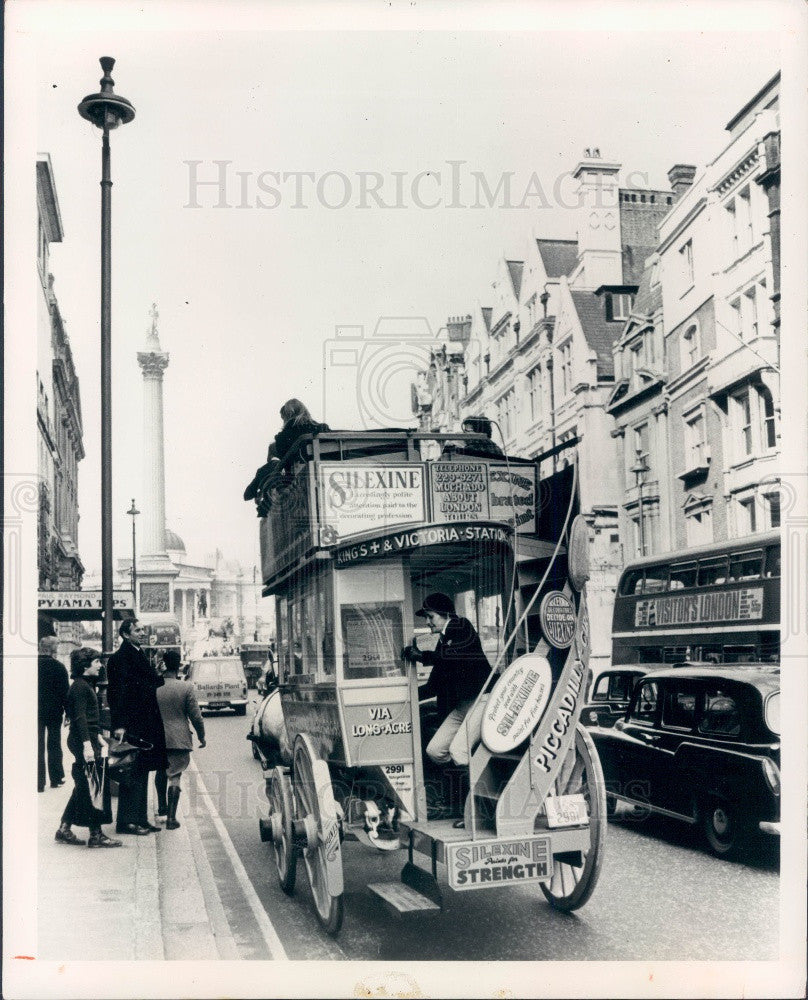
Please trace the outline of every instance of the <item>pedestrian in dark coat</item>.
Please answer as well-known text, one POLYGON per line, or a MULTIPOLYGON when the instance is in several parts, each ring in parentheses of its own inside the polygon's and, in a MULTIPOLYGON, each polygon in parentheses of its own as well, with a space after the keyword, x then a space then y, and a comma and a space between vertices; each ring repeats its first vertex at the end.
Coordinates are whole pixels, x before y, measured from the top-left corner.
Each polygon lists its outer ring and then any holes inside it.
POLYGON ((67 713, 70 724, 67 745, 75 759, 72 769, 74 788, 63 814, 60 826, 55 835, 56 842, 78 845, 86 844, 92 848, 111 848, 121 846, 121 841, 109 838, 102 830, 102 824, 112 821, 110 791, 106 768, 107 744, 100 732, 100 711, 95 687, 101 670, 100 654, 95 650, 81 647, 71 653, 71 674, 73 681, 67 696, 67 713), (93 804, 86 769, 87 764, 94 764, 103 775, 101 809, 93 804), (89 827, 89 841, 78 838, 72 830, 73 825, 89 827))
POLYGON ((68 673, 63 663, 55 658, 57 639, 53 636, 45 636, 40 640, 38 662, 38 792, 44 791, 46 782, 46 746, 47 750, 47 773, 52 787, 58 787, 65 783, 61 737, 61 730, 69 687, 68 673))
POLYGON ((132 780, 120 786, 116 830, 120 833, 142 835, 162 829, 150 823, 148 816, 148 773, 166 766, 164 730, 155 692, 164 682, 141 648, 143 631, 136 620, 128 619, 121 624, 119 631, 122 641, 120 647, 109 659, 107 665, 108 690, 107 694, 111 717, 111 728, 116 739, 131 737, 136 745, 146 742, 152 748, 141 750, 132 780))
POLYGON ((178 678, 180 659, 178 651, 169 648, 163 655, 164 685, 156 692, 165 732, 166 750, 168 761, 167 818, 166 829, 177 829, 180 825, 176 818, 180 792, 181 775, 190 763, 190 753, 193 748, 192 735, 189 726, 189 721, 196 731, 200 748, 204 748, 206 744, 204 723, 192 683, 178 678))
MULTIPOLYGON (((480 699, 474 712, 470 714, 472 705, 488 679, 491 669, 476 631, 470 621, 457 615, 451 598, 441 592, 427 596, 416 615, 426 617, 433 632, 440 632, 435 651, 419 650, 414 644, 402 650, 405 659, 433 666, 428 682, 419 687, 419 700, 436 696, 438 713, 443 721, 426 749, 427 755, 437 764, 446 765, 452 762, 461 765, 469 764, 469 750, 479 741, 483 710, 487 694, 480 699)), ((492 677, 487 690, 494 684, 492 677)))

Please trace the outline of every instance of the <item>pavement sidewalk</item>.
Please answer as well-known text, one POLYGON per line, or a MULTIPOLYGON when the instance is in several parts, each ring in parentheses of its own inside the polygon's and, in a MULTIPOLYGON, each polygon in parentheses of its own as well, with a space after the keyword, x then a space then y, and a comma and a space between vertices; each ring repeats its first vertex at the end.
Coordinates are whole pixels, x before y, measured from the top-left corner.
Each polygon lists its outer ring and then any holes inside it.
MULTIPOLYGON (((180 800, 181 828, 140 837, 114 834, 114 822, 104 828, 109 835, 123 841, 121 849, 95 849, 58 843, 53 839, 72 788, 69 768, 72 756, 64 754, 68 772, 65 784, 56 790, 49 786, 38 797, 38 959, 63 961, 240 958, 239 952, 216 887, 196 820, 189 812, 186 795, 180 800)), ((154 787, 150 780, 150 811, 154 811, 154 787)), ((76 827, 75 834, 86 839, 87 831, 76 827)), ((118 802, 113 797, 113 814, 118 802)))

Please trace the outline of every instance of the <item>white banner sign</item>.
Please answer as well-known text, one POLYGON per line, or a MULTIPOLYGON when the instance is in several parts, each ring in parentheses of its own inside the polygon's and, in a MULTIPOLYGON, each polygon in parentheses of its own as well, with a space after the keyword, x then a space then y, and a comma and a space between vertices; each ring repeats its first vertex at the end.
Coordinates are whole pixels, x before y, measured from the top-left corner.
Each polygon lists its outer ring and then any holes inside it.
POLYGON ((342 463, 322 463, 319 468, 318 486, 320 523, 336 532, 336 541, 371 530, 380 530, 399 525, 419 523, 425 521, 424 488, 424 468, 421 464, 395 465, 365 465, 342 463))
POLYGON ((536 531, 537 509, 536 470, 534 466, 529 466, 492 464, 488 467, 490 519, 510 523, 519 533, 532 533, 536 531))

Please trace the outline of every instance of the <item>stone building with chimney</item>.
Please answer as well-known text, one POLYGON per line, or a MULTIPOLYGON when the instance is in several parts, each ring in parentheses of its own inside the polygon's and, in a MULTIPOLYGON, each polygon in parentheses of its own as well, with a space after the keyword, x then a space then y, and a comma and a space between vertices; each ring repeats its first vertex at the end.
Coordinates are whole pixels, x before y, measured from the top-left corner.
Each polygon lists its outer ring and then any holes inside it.
POLYGON ((725 127, 730 136, 718 156, 695 177, 660 227, 659 268, 663 310, 666 383, 664 395, 667 430, 667 482, 670 490, 668 540, 671 549, 733 538, 780 526, 779 449, 780 425, 779 332, 779 73, 752 98, 725 127))
MULTIPOLYGON (((622 484, 615 467, 618 450, 612 431, 614 423, 607 409, 614 386, 614 345, 629 317, 647 259, 656 250, 658 226, 675 200, 672 191, 620 187, 621 164, 604 160, 597 149, 589 149, 572 174, 577 186, 576 238, 554 239, 532 236, 524 259, 500 258, 489 306, 473 313, 465 357, 465 395, 459 400, 459 417, 485 415, 495 422, 494 438, 510 454, 535 458, 571 441, 571 448, 550 456, 541 471, 546 475, 570 462, 577 449, 581 508, 591 528, 593 573, 590 588, 594 664, 608 662, 614 586, 623 561, 617 526, 622 484)), ((434 429, 441 425, 442 415, 432 403, 428 426, 434 429)))

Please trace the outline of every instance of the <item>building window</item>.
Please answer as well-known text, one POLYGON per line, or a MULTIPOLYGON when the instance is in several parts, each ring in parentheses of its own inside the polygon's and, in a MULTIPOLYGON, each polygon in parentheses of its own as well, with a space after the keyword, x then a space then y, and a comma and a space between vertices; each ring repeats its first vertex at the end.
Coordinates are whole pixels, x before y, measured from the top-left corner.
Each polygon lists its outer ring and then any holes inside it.
POLYGON ((645 356, 644 343, 643 339, 639 339, 630 346, 629 351, 632 376, 635 375, 640 369, 645 367, 645 356))
POLYGON ((564 345, 559 348, 560 360, 561 386, 561 393, 562 397, 568 396, 572 388, 572 375, 571 364, 572 342, 570 339, 564 345))
POLYGON ((734 413, 735 437, 737 456, 741 459, 751 455, 753 451, 753 441, 750 391, 746 389, 732 397, 734 413))
POLYGON ((746 186, 737 196, 726 204, 732 259, 736 260, 745 255, 753 244, 753 231, 751 197, 750 187, 746 186))
POLYGON ((630 315, 633 302, 633 298, 631 294, 627 293, 610 293, 608 302, 609 308, 609 312, 607 319, 624 321, 628 319, 630 315))
POLYGON ((761 422, 762 439, 765 450, 770 450, 776 448, 776 427, 774 407, 772 395, 769 389, 765 386, 758 389, 758 397, 760 402, 761 422))
POLYGON ((634 455, 637 463, 642 462, 644 465, 649 466, 649 471, 644 474, 644 478, 646 482, 650 473, 649 432, 649 427, 648 423, 644 423, 635 427, 633 432, 634 436, 634 455))
POLYGON ((694 324, 685 331, 682 338, 682 370, 685 371, 692 367, 700 358, 701 352, 700 336, 698 326, 694 324))
POLYGON ((771 492, 763 495, 764 504, 765 526, 766 529, 778 529, 781 525, 781 501, 779 492, 771 492))
POLYGON ((497 418, 503 438, 508 441, 515 434, 515 414, 516 394, 515 389, 512 388, 501 397, 497 404, 497 418))
POLYGON ((685 418, 685 443, 688 469, 700 468, 706 466, 707 461, 706 429, 703 409, 699 409, 697 412, 685 418))
POLYGON ((686 538, 688 546, 707 544, 713 541, 713 533, 711 511, 710 507, 702 507, 686 512, 686 538))
MULTIPOLYGON (((575 451, 572 447, 561 452, 559 459, 558 469, 562 469, 571 466, 575 451)), ((577 435, 577 428, 573 427, 567 431, 560 434, 558 438, 559 445, 575 439, 577 435)))
POLYGON ((738 528, 739 534, 751 534, 757 532, 757 526, 756 505, 754 496, 739 501, 739 519, 738 528))
POLYGON ((753 340, 758 336, 758 319, 756 287, 752 286, 730 303, 731 313, 731 331, 739 339, 746 342, 753 340))
POLYGON ((753 286, 746 291, 742 297, 742 315, 744 334, 744 339, 749 340, 757 339, 758 333, 758 318, 756 288, 753 286))
POLYGON ((739 228, 739 247, 741 254, 746 253, 753 244, 753 230, 751 196, 750 188, 748 184, 739 194, 737 198, 737 205, 736 216, 739 228))
POLYGON ((529 372, 528 377, 529 409, 531 423, 540 419, 542 403, 542 371, 541 366, 537 366, 529 372))
POLYGON ((680 264, 683 290, 687 290, 693 285, 694 280, 693 244, 691 238, 679 249, 680 257, 680 264))

